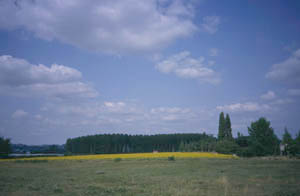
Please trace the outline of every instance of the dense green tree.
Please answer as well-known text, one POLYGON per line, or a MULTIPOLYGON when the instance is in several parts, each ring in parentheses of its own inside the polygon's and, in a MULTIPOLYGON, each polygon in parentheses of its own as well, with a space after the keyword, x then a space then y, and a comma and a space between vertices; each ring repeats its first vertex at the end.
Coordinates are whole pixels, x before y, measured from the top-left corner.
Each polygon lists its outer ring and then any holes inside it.
POLYGON ((2 137, 0 137, 0 154, 1 156, 6 155, 8 155, 11 151, 11 146, 10 139, 6 139, 2 137))
POLYGON ((230 118, 228 114, 226 114, 225 122, 225 126, 224 137, 225 139, 232 140, 233 138, 232 133, 231 122, 230 118))
MULTIPOLYGON (((84 154, 114 153, 148 152, 156 151, 163 152, 169 152, 181 150, 188 151, 195 151, 198 147, 198 141, 215 138, 204 133, 202 134, 169 134, 147 135, 137 135, 115 134, 108 134, 88 136, 79 137, 67 140, 65 145, 67 153, 84 154)), ((211 144, 208 148, 212 148, 211 144)))
POLYGON ((254 156, 254 152, 252 152, 250 136, 244 136, 240 133, 238 131, 238 136, 235 140, 236 144, 237 142, 238 148, 238 149, 236 153, 238 156, 247 157, 249 157, 254 156))
POLYGON ((290 150, 292 155, 300 156, 300 129, 298 133, 299 134, 297 134, 295 139, 293 141, 293 145, 292 145, 290 150))
POLYGON ((186 150, 185 143, 182 141, 181 140, 179 147, 179 151, 181 152, 185 152, 186 150))
POLYGON ((273 129, 270 125, 270 122, 268 121, 264 118, 260 118, 260 119, 254 122, 252 122, 250 127, 248 127, 248 132, 250 136, 251 147, 253 154, 257 156, 274 155, 279 154, 279 141, 277 137, 274 133, 273 129))
POLYGON ((287 128, 285 128, 283 136, 282 143, 285 147, 284 152, 285 155, 290 155, 294 153, 292 152, 294 147, 294 141, 291 135, 288 131, 287 128))
POLYGON ((219 122, 218 135, 218 139, 221 140, 225 138, 225 134, 226 124, 224 114, 222 111, 219 116, 219 122))
POLYGON ((238 132, 237 136, 238 136, 235 140, 237 144, 241 147, 248 147, 250 144, 250 136, 245 136, 238 132))
POLYGON ((238 150, 239 146, 234 142, 236 141, 230 140, 225 140, 227 139, 219 141, 218 140, 216 147, 216 152, 226 154, 235 154, 238 150))
MULTIPOLYGON (((244 136, 239 133, 235 140, 232 136, 232 132, 230 118, 228 114, 224 118, 224 112, 220 112, 218 139, 210 135, 204 133, 200 134, 169 134, 147 135, 108 134, 94 135, 80 137, 68 139, 65 146, 67 153, 82 154, 122 153, 149 152, 156 151, 163 152, 186 151, 202 151, 207 152, 216 151, 222 153, 236 154, 240 156, 261 156, 279 154, 279 141, 268 121, 264 118, 260 118, 257 122, 252 122, 250 127, 248 127, 249 136, 244 136)), ((300 154, 300 131, 296 138, 293 142, 290 149, 291 155, 300 154)))

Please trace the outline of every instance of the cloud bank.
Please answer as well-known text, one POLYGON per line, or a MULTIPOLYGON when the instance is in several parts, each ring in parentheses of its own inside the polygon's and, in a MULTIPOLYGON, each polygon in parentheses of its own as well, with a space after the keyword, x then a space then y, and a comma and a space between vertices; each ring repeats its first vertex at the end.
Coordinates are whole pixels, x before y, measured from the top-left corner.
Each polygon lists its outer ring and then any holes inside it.
MULTIPOLYGON (((188 1, 178 0, 174 1, 156 0, 104 0, 100 1, 86 0, 74 0, 70 1, 58 0, 37 0, 33 1, 21 0, 15 1, 0 1, 0 28, 11 30, 23 28, 40 38, 46 40, 56 40, 89 50, 117 54, 129 52, 146 51, 157 49, 165 46, 176 39, 188 36, 198 29, 192 20, 194 15, 194 6, 192 1, 188 1)), ((207 31, 212 33, 216 31, 216 26, 219 21, 215 18, 206 18, 204 26, 207 31)))
POLYGON ((197 59, 191 57, 190 52, 186 51, 183 51, 183 52, 173 55, 160 62, 156 63, 156 68, 161 72, 166 74, 171 73, 175 74, 177 76, 182 78, 193 79, 197 79, 202 82, 213 83, 211 84, 216 84, 220 82, 219 74, 209 67, 210 63, 205 62, 205 58, 201 57, 197 59))
POLYGON ((271 100, 275 98, 276 96, 274 92, 272 91, 268 91, 268 92, 262 95, 261 94, 261 99, 267 100, 271 100))
POLYGON ((52 97, 59 98, 74 97, 72 98, 81 97, 96 97, 98 93, 92 86, 86 83, 82 82, 82 74, 77 70, 73 68, 62 65, 53 64, 49 67, 42 64, 36 65, 32 64, 25 60, 6 55, 2 55, 4 56, 0 56, 0 93, 5 94, 21 96, 32 96, 49 98, 52 97))
POLYGON ((225 105, 221 106, 217 106, 216 109, 220 111, 233 112, 263 112, 271 110, 271 107, 267 104, 261 104, 254 102, 248 102, 244 103, 238 103, 225 105))
POLYGON ((300 49, 299 49, 294 52, 293 52, 291 56, 282 62, 272 65, 271 70, 266 74, 266 78, 291 84, 299 84, 300 82, 300 49))

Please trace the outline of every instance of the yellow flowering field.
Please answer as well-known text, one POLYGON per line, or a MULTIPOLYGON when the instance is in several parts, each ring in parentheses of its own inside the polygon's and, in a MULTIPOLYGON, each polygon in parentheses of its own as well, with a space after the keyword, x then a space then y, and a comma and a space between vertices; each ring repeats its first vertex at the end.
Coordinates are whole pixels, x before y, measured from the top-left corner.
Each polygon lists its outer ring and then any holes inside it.
POLYGON ((8 159, 4 159, 0 160, 1 161, 23 160, 85 160, 104 159, 113 159, 117 158, 128 159, 141 159, 162 158, 167 158, 173 156, 176 158, 223 158, 228 159, 237 158, 237 156, 232 155, 228 155, 216 153, 202 152, 161 152, 159 153, 142 153, 120 154, 109 154, 87 155, 79 155, 69 156, 47 157, 30 157, 26 158, 8 159))

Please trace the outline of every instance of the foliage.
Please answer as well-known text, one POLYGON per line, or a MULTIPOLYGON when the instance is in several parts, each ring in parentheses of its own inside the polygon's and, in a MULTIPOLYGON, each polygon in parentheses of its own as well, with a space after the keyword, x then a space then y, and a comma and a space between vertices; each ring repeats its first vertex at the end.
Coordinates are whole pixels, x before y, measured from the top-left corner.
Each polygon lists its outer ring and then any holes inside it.
POLYGON ((0 137, 0 156, 7 156, 11 151, 11 146, 10 139, 6 139, 2 137, 0 137))
POLYGON ((119 157, 118 157, 114 159, 114 162, 119 162, 123 159, 119 157))
POLYGON ((175 161, 175 157, 173 156, 169 156, 168 159, 168 161, 175 161))
POLYGON ((180 143, 179 147, 179 151, 184 152, 214 152, 216 148, 216 138, 215 138, 212 136, 207 135, 207 136, 202 138, 201 140, 193 142, 188 143, 182 142, 180 143))
POLYGON ((229 115, 230 114, 226 114, 226 118, 225 119, 224 114, 225 113, 221 112, 219 118, 219 122, 218 139, 221 140, 225 139, 227 140, 231 140, 233 139, 232 134, 231 121, 229 115))
POLYGON ((232 140, 233 138, 232 133, 231 122, 230 118, 228 114, 226 114, 225 122, 225 126, 224 137, 225 139, 232 140))
POLYGON ((254 153, 252 148, 250 147, 239 147, 236 152, 237 155, 241 157, 251 157, 255 156, 255 153, 254 153))
POLYGON ((254 122, 252 122, 250 127, 248 127, 248 132, 250 136, 250 146, 252 153, 256 156, 276 155, 279 154, 279 141, 276 135, 275 135, 272 127, 270 127, 270 122, 268 121, 264 118, 260 118, 260 119, 254 122))
POLYGON ((238 148, 236 152, 237 155, 243 157, 250 157, 255 155, 252 151, 251 145, 250 136, 244 136, 239 133, 238 132, 238 136, 235 140, 235 141, 238 146, 238 148))
POLYGON ((283 154, 286 155, 295 155, 295 146, 294 141, 292 137, 288 131, 287 128, 285 128, 282 141, 282 144, 285 146, 283 154))
POLYGON ((218 141, 216 147, 216 152, 224 154, 235 154, 237 151, 239 147, 235 142, 236 141, 230 140, 220 140, 222 141, 218 141))
MULTIPOLYGON (((288 142, 287 148, 286 150, 288 155, 293 156, 300 157, 300 132, 299 130, 298 134, 297 134, 295 139, 286 139, 288 142)), ((289 137, 287 136, 286 136, 287 138, 289 137)))
MULTIPOLYGON (((238 137, 234 139, 232 136, 231 120, 228 114, 224 118, 224 114, 222 111, 220 114, 218 140, 214 137, 205 133, 199 134, 170 134, 148 135, 107 134, 86 136, 68 139, 65 146, 68 154, 106 154, 129 153, 163 152, 216 152, 228 154, 236 154, 243 157, 258 156, 278 155, 280 151, 279 146, 279 140, 270 125, 270 122, 263 118, 251 123, 251 125, 248 129, 249 136, 244 136, 238 133, 238 137)), ((294 141, 287 130, 282 141, 288 144, 287 151, 289 154, 294 156, 300 153, 300 132, 294 141)))
POLYGON ((219 122, 218 135, 218 139, 221 140, 225 138, 225 134, 226 124, 224 114, 225 113, 221 112, 219 118, 219 122))
MULTIPOLYGON (((67 152, 74 154, 100 154, 123 153, 127 153, 154 152, 152 151, 164 152, 185 151, 184 145, 191 144, 194 142, 204 140, 208 138, 214 138, 204 133, 202 134, 170 134, 148 135, 138 135, 116 134, 106 134, 87 136, 79 137, 67 140, 66 144, 66 148, 67 152)), ((191 147, 189 145, 189 150, 191 147)))

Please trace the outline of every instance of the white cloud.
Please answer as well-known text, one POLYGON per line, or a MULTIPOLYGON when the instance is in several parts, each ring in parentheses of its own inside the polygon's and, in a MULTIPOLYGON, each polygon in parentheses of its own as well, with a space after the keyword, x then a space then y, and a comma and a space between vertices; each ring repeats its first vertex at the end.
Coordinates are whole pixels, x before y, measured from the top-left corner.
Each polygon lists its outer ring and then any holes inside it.
POLYGON ((217 106, 217 108, 216 109, 221 111, 236 112, 262 112, 270 110, 272 108, 269 105, 265 104, 261 104, 253 102, 249 102, 245 103, 240 103, 225 105, 221 106, 217 106))
POLYGON ((48 106, 44 106, 47 112, 52 111, 56 113, 68 115, 73 116, 78 116, 84 120, 94 120, 99 121, 99 119, 103 120, 103 119, 107 120, 108 119, 113 119, 117 120, 121 122, 126 120, 127 118, 140 117, 145 112, 135 105, 130 103, 121 102, 115 102, 107 101, 102 103, 97 101, 93 101, 91 102, 87 102, 72 104, 74 103, 66 103, 58 106, 58 107, 53 104, 49 104, 48 106))
POLYGON ((104 102, 104 105, 109 108, 124 107, 125 105, 125 103, 123 102, 104 102))
POLYGON ((275 98, 276 96, 274 92, 272 91, 268 91, 268 92, 262 95, 261 96, 262 99, 267 100, 271 100, 275 98))
POLYGON ((292 103, 295 102, 291 99, 287 98, 280 98, 282 99, 277 99, 270 103, 271 104, 276 105, 280 105, 292 103))
POLYGON ((53 97, 61 98, 72 97, 96 97, 99 93, 89 85, 80 81, 82 78, 82 74, 78 70, 62 65, 53 64, 50 68, 42 64, 37 65, 31 64, 25 60, 6 55, 0 57, 0 93, 4 94, 20 96, 53 97))
POLYGON ((210 61, 212 60, 208 61, 208 66, 212 66, 215 65, 215 61, 210 61))
POLYGON ((42 120, 44 118, 40 115, 38 114, 33 117, 37 120, 42 120))
MULTIPOLYGON (((49 124, 58 123, 69 127, 72 126, 94 127, 98 129, 106 127, 106 126, 120 129, 122 132, 127 127, 131 127, 130 130, 135 131, 143 131, 145 128, 148 129, 158 128, 164 124, 168 127, 173 127, 173 125, 168 123, 174 122, 184 128, 187 122, 198 122, 200 118, 196 118, 197 115, 190 108, 170 107, 162 107, 147 109, 140 105, 130 102, 119 101, 115 102, 110 101, 102 102, 93 101, 91 102, 74 103, 64 102, 49 103, 45 105, 43 110, 40 115, 44 116, 43 117, 42 121, 49 124), (48 121, 44 120, 48 118, 48 121)), ((180 128, 175 126, 174 126, 176 130, 180 128)))
POLYGON ((300 49, 298 49, 287 59, 284 61, 283 62, 272 65, 270 72, 269 71, 266 75, 266 78, 275 80, 282 81, 288 83, 300 83, 300 49))
POLYGON ((289 89, 288 92, 289 95, 294 96, 300 96, 300 89, 289 89))
POLYGON ((157 108, 152 108, 151 111, 152 114, 165 113, 182 113, 180 114, 189 113, 190 111, 190 109, 186 108, 171 107, 167 108, 169 107, 161 107, 157 108))
POLYGON ((15 58, 11 56, 7 55, 2 55, 4 56, 0 56, 0 84, 4 84, 10 86, 18 86, 28 84, 45 83, 49 84, 74 81, 81 79, 82 75, 78 70, 62 65, 52 64, 50 68, 42 64, 36 65, 31 64, 23 59, 15 58))
POLYGON ((209 56, 216 57, 214 56, 218 56, 218 54, 219 50, 216 48, 211 48, 209 51, 209 56))
MULTIPOLYGON (((198 29, 192 21, 194 14, 194 6, 192 1, 187 1, 179 0, 173 1, 151 0, 104 0, 100 1, 86 0, 61 1, 59 0, 37 0, 33 1, 21 0, 17 1, 0 1, 0 28, 5 29, 11 29, 24 28, 38 37, 49 41, 56 39, 75 46, 93 51, 100 51, 110 53, 121 53, 131 51, 148 51, 163 47, 176 39, 190 35, 198 29)), ((206 18, 204 27, 210 31, 216 31, 216 19, 212 18, 206 18)))
POLYGON ((16 111, 12 114, 12 118, 17 119, 18 118, 22 118, 28 115, 28 113, 23 110, 20 109, 16 111))
POLYGON ((201 24, 202 30, 211 34, 213 34, 217 32, 218 30, 218 25, 219 27, 221 20, 220 22, 220 17, 218 16, 207 16, 203 18, 203 23, 201 24))
POLYGON ((206 64, 205 63, 205 58, 201 57, 197 59, 190 57, 190 53, 188 51, 184 51, 182 52, 174 55, 156 64, 156 67, 160 72, 165 73, 173 73, 179 77, 184 78, 197 79, 203 82, 206 82, 216 84, 220 82, 220 80, 219 75, 212 69, 207 67, 211 64, 210 63, 206 64))
POLYGON ((127 114, 131 113, 135 113, 136 112, 136 108, 135 107, 131 105, 127 105, 126 103, 122 102, 104 102, 104 109, 106 112, 121 113, 119 114, 123 113, 121 114, 127 113, 127 114))
POLYGON ((150 111, 150 119, 153 121, 159 122, 162 121, 168 122, 169 121, 185 121, 192 120, 194 117, 195 116, 192 110, 188 108, 170 107, 159 107, 157 108, 152 108, 150 111))

